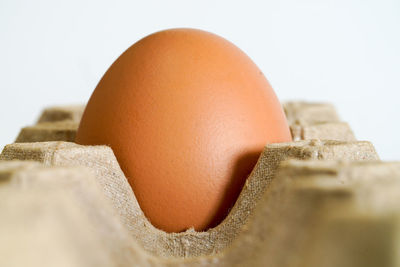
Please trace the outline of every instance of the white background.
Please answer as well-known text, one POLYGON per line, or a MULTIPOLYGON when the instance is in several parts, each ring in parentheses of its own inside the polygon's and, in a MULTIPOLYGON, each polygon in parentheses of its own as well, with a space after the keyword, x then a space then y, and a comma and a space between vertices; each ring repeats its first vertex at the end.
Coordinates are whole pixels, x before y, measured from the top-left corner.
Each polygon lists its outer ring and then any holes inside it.
POLYGON ((122 52, 139 39, 155 31, 175 27, 192 27, 210 31, 225 37, 246 52, 266 75, 281 100, 295 99, 333 102, 344 120, 350 123, 358 139, 372 141, 382 158, 386 160, 400 160, 400 92, 400 0, 334 0, 299 1, 295 0, 257 1, 84 1, 75 0, 63 1, 0 0, 0 150, 5 144, 13 142, 21 127, 34 123, 44 106, 59 104, 86 103, 99 80, 110 65, 122 52))

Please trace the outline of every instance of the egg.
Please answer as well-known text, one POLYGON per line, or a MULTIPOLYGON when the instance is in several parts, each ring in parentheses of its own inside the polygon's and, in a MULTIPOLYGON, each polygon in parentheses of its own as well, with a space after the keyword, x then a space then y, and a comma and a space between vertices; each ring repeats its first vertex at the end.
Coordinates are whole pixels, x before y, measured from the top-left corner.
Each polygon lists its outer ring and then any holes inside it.
POLYGON ((166 30, 154 33, 138 41, 128 49, 111 65, 98 84, 88 102, 76 135, 76 143, 84 145, 107 145, 111 147, 145 215, 154 226, 167 232, 180 232, 192 228, 198 231, 203 231, 216 226, 225 218, 235 203, 248 176, 255 165, 265 145, 269 143, 292 141, 288 125, 280 103, 265 76, 247 55, 227 40, 214 34, 200 30, 183 28, 166 30))

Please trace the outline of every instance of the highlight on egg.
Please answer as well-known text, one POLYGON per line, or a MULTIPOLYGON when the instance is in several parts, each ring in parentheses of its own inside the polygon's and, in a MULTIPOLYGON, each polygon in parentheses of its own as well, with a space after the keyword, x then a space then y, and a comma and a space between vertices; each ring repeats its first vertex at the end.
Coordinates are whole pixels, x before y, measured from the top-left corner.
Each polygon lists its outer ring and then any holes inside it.
POLYGON ((271 143, 291 141, 290 131, 280 103, 269 83, 260 70, 246 54, 230 42, 214 34, 200 30, 183 28, 160 31, 143 38, 131 46, 111 65, 98 84, 88 102, 76 135, 76 143, 86 145, 107 145, 111 147, 145 215, 154 226, 167 232, 180 232, 192 228, 198 231, 203 231, 216 226, 225 218, 235 203, 248 176, 255 165, 265 145, 271 143))

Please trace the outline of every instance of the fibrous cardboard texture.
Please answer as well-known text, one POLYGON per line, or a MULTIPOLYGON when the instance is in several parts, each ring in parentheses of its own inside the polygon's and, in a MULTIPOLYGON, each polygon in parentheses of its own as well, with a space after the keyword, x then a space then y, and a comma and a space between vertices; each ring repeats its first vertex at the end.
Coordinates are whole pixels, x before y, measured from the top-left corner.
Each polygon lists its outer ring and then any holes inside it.
MULTIPOLYGON (((294 141, 315 139, 349 141, 355 141, 356 139, 350 127, 347 123, 340 121, 335 109, 330 103, 300 102, 302 101, 292 102, 283 103, 283 108, 285 112, 294 141)), ((24 127, 21 131, 16 141, 17 142, 70 141, 74 141, 80 120, 84 110, 85 105, 76 105, 74 106, 63 106, 46 108, 42 113, 38 121, 35 125, 24 127)))
MULTIPOLYGON (((238 200, 227 218, 218 226, 206 232, 189 231, 176 234, 168 234, 153 227, 144 216, 137 201, 110 148, 105 146, 81 146, 71 142, 18 143, 7 145, 0 156, 1 160, 21 159, 25 162, 0 161, 0 195, 4 201, 0 203, 0 213, 5 215, 6 220, 0 219, 0 238, 5 237, 12 246, 5 247, 6 242, 0 245, 0 252, 10 257, 0 257, 1 266, 38 266, 59 266, 63 264, 75 266, 276 266, 322 267, 346 266, 399 266, 399 258, 395 252, 399 247, 398 228, 399 176, 399 163, 377 163, 378 157, 371 143, 351 141, 348 125, 340 121, 332 105, 326 104, 298 102, 283 105, 292 130, 297 128, 298 139, 318 138, 323 139, 329 138, 348 141, 311 140, 267 145, 247 181, 238 200), (16 257, 21 244, 27 244, 23 249, 26 259, 16 257), (38 262, 39 257, 47 256, 43 251, 49 251, 50 256, 43 262, 38 262), (365 161, 365 163, 351 163, 347 161, 365 161), (342 233, 346 233, 344 239, 337 237, 342 233), (32 163, 25 160, 33 160, 43 163, 32 163), (83 184, 88 179, 94 183, 83 184), (44 223, 26 224, 31 221, 44 223), (24 212, 30 210, 39 212, 24 212)), ((46 121, 74 121, 77 129, 77 119, 63 119, 48 112, 46 121)))
POLYGON ((131 239, 129 234, 121 223, 99 188, 90 169, 79 167, 47 167, 36 162, 22 161, 0 161, 0 194, 2 201, 0 201, 0 249, 1 253, 0 266, 41 266, 80 266, 85 267, 96 266, 155 266, 154 261, 150 255, 146 255, 138 245, 131 239))
POLYGON ((33 142, 56 141, 68 141, 72 142, 74 141, 80 120, 84 111, 85 105, 70 105, 68 106, 61 106, 49 107, 43 110, 36 124, 22 128, 15 142, 33 142))
POLYGON ((349 125, 345 122, 341 122, 333 105, 326 103, 300 102, 302 101, 294 102, 284 102, 283 106, 289 125, 291 131, 292 137, 294 141, 315 139, 328 140, 355 141, 356 139, 349 125))
POLYGON ((288 121, 289 125, 295 124, 310 125, 318 123, 329 122, 341 122, 335 108, 332 104, 328 103, 309 102, 301 101, 289 101, 283 103, 283 107, 286 117, 288 121))
POLYGON ((78 123, 80 122, 83 113, 85 108, 85 105, 67 105, 65 106, 61 106, 49 107, 45 109, 44 109, 37 122, 38 123, 48 122, 52 122, 68 120, 78 123))
POLYGON ((349 125, 345 122, 325 122, 323 123, 317 123, 310 125, 306 125, 294 124, 290 125, 291 134, 294 141, 316 139, 327 140, 356 141, 356 139, 349 125))
POLYGON ((35 125, 22 128, 15 142, 33 142, 56 141, 74 141, 79 123, 71 120, 62 120, 64 121, 48 122, 42 122, 35 125))
POLYGON ((215 255, 190 258, 163 259, 152 256, 141 248, 120 223, 98 189, 90 172, 82 168, 47 167, 29 162, 0 162, 0 193, 2 197, 0 227, 1 239, 0 246, 2 266, 171 266, 270 266, 329 267, 333 266, 370 267, 374 266, 393 267, 400 263, 397 254, 400 242, 399 233, 400 163, 321 161, 290 160, 283 162, 270 186, 263 194, 252 216, 230 247, 215 255))
POLYGON ((283 163, 271 185, 266 191, 243 230, 226 250, 212 257, 186 260, 187 266, 262 266, 280 267, 287 266, 310 267, 330 267, 337 266, 368 267, 377 266, 394 267, 400 264, 398 253, 400 246, 399 226, 400 210, 398 203, 400 199, 400 163, 366 162, 354 162, 298 161, 292 160, 283 163))
POLYGON ((198 232, 191 230, 181 233, 175 233, 169 234, 155 228, 151 224, 145 217, 111 149, 106 146, 84 146, 73 143, 65 142, 15 143, 6 146, 1 154, 0 159, 38 160, 48 166, 86 166, 93 170, 104 194, 117 212, 133 237, 148 251, 155 255, 167 257, 175 256, 180 257, 188 257, 215 254, 222 250, 233 241, 252 212, 259 199, 273 178, 276 169, 281 161, 289 159, 308 159, 331 160, 335 159, 348 160, 377 160, 378 157, 372 144, 364 141, 350 142, 312 140, 289 143, 270 144, 266 146, 254 169, 248 178, 236 203, 228 216, 220 225, 205 232, 198 232))

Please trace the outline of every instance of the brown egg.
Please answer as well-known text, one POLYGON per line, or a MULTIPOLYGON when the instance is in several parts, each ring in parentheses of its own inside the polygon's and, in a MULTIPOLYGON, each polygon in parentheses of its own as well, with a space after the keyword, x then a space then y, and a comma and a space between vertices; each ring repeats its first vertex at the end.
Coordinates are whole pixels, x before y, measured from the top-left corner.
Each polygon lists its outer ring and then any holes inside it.
POLYGON ((262 73, 249 57, 233 44, 215 34, 193 29, 171 29, 152 34, 135 43, 115 61, 98 84, 87 105, 77 133, 76 143, 88 145, 108 145, 112 148, 121 167, 126 176, 145 215, 155 227, 170 232, 180 232, 192 227, 199 231, 214 227, 224 219, 235 202, 247 177, 252 170, 265 145, 269 143, 292 141, 288 126, 280 104, 272 88, 262 73))

